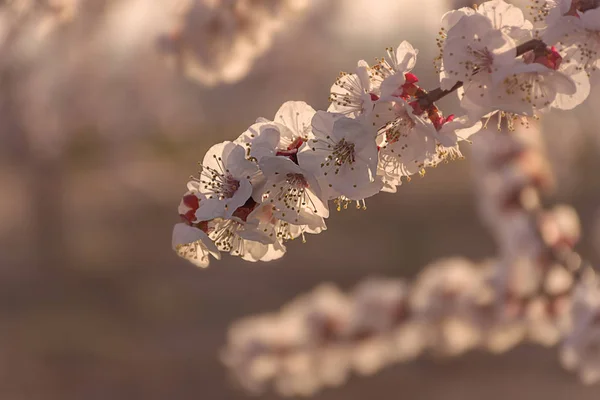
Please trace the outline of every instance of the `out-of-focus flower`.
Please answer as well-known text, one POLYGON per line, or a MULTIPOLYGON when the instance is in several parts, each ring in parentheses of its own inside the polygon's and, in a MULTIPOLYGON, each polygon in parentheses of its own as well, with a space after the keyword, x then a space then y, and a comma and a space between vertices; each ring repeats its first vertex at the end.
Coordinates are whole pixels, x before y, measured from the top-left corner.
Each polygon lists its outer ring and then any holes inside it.
POLYGON ((564 342, 561 351, 561 359, 566 369, 577 371, 584 383, 590 384, 600 382, 600 286, 597 275, 592 270, 585 270, 583 279, 576 288, 574 295, 571 313, 573 329, 564 342))
POLYGON ((427 322, 428 345, 441 354, 456 356, 479 345, 480 332, 473 319, 474 303, 477 292, 482 289, 483 281, 483 276, 472 263, 465 259, 456 258, 440 261, 429 266, 420 273, 415 282, 411 296, 411 311, 427 322))
POLYGON ((551 187, 552 177, 540 140, 540 131, 535 124, 528 127, 519 127, 516 131, 499 133, 484 131, 475 139, 475 166, 480 172, 476 177, 482 217, 496 238, 499 248, 499 265, 491 270, 492 280, 497 297, 495 302, 505 304, 509 325, 518 328, 512 332, 529 340, 546 346, 555 345, 570 329, 568 313, 573 282, 572 263, 579 264, 572 250, 579 238, 579 220, 573 209, 566 206, 559 206, 547 211, 541 208, 539 192, 551 187), (560 254, 569 255, 566 260, 560 254))
POLYGON ((256 59, 266 52, 271 46, 275 34, 290 25, 311 3, 307 0, 267 0, 263 1, 241 0, 186 0, 178 12, 174 14, 176 21, 171 32, 160 37, 158 41, 159 50, 171 61, 180 72, 205 85, 214 85, 221 82, 230 83, 240 80, 248 73, 256 59))
POLYGON ((312 394, 323 387, 340 385, 345 382, 352 369, 360 374, 369 375, 392 363, 412 359, 422 351, 425 343, 421 324, 411 319, 408 300, 409 288, 403 281, 377 278, 366 280, 347 296, 332 285, 321 285, 312 292, 301 296, 282 308, 278 314, 244 320, 234 324, 230 330, 228 344, 222 358, 224 362, 247 389, 261 392, 270 383, 278 392, 285 395, 312 394))
POLYGON ((560 266, 549 275, 553 277, 546 286, 548 295, 534 298, 506 296, 492 284, 493 269, 506 267, 497 261, 476 265, 462 258, 451 258, 430 264, 411 285, 399 279, 368 278, 347 294, 330 285, 323 285, 283 306, 278 313, 245 319, 232 325, 222 360, 245 388, 260 393, 270 386, 283 395, 307 395, 328 386, 337 386, 344 383, 351 371, 364 375, 371 375, 394 363, 410 361, 427 350, 439 355, 456 356, 477 347, 496 353, 504 352, 527 339, 547 345, 555 344, 569 328, 568 297, 562 295, 568 292, 570 282, 560 273, 566 270, 560 266))

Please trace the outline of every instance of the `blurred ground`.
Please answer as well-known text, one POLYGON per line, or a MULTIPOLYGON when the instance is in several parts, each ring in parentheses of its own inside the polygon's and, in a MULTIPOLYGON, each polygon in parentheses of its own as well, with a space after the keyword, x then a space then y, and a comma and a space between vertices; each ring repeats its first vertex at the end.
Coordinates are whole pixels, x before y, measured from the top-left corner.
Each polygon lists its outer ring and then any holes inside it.
MULTIPOLYGON (((93 118, 87 121, 90 127, 69 135, 58 156, 36 151, 35 137, 20 138, 22 118, 9 113, 3 129, 0 168, 0 400, 247 399, 230 380, 217 358, 229 323, 242 316, 272 310, 325 280, 349 288, 368 275, 412 277, 422 266, 440 257, 463 255, 478 260, 494 255, 494 244, 478 220, 472 194, 468 161, 458 161, 429 171, 426 177, 402 186, 396 195, 382 194, 368 201, 366 211, 348 210, 331 216, 327 233, 289 244, 287 257, 269 264, 250 264, 228 257, 201 271, 177 258, 170 248, 171 226, 178 221, 176 206, 197 161, 212 143, 236 137, 258 116, 271 117, 283 100, 305 100, 317 108, 325 108, 328 89, 339 69, 349 70, 360 57, 372 60, 386 46, 407 38, 423 49, 419 77, 433 85, 430 65, 433 36, 412 27, 344 42, 327 24, 327 14, 313 15, 308 30, 301 26, 281 36, 244 81, 234 85, 209 89, 178 81, 185 89, 177 99, 189 107, 177 114, 183 120, 169 133, 170 119, 154 133, 150 108, 112 137, 97 133, 108 127, 119 127, 119 113, 105 127, 93 118)), ((415 399, 502 399, 509 398, 598 400, 600 387, 582 387, 575 377, 561 370, 555 351, 524 346, 503 356, 472 354, 453 360, 424 359, 385 370, 372 378, 356 378, 342 388, 321 393, 316 399, 410 398, 415 399)), ((600 166, 589 134, 576 157, 576 165, 565 174, 555 199, 573 204, 580 213, 585 233, 591 231, 600 197, 600 182, 593 174, 600 166)), ((591 239, 583 242, 579 248, 586 257, 598 262, 591 239)), ((142 91, 131 94, 132 109, 147 94, 142 91)), ((562 137, 577 134, 569 126, 551 135, 562 137)), ((590 115, 593 105, 586 105, 577 115, 590 115)), ((586 129, 597 126, 590 119, 586 129)))

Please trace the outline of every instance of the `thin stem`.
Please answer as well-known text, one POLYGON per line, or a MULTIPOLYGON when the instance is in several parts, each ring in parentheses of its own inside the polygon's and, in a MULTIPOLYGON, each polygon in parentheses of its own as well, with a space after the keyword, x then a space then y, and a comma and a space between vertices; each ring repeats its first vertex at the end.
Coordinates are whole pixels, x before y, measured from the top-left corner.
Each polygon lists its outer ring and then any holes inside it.
MULTIPOLYGON (((419 98, 419 104, 423 110, 435 105, 433 104, 462 87, 464 83, 459 80, 450 90, 442 90, 440 87, 430 91, 425 95, 419 98)), ((536 39, 532 39, 516 47, 516 55, 518 57, 530 51, 535 51, 541 49, 546 49, 547 45, 542 40, 536 39)))

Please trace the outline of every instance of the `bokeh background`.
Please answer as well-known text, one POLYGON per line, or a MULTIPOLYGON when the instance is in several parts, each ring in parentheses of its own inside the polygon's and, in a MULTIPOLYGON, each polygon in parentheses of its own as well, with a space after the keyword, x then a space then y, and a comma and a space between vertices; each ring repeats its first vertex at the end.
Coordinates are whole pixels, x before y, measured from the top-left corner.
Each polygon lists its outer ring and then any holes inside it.
MULTIPOLYGON (((241 52, 214 38, 216 34, 233 35, 231 26, 225 32, 206 25, 206 13, 185 14, 176 0, 7 0, 0 2, 0 400, 247 399, 218 361, 229 324, 239 317, 272 310, 326 280, 348 289, 367 276, 411 277, 426 264, 441 257, 460 255, 479 260, 495 255, 494 243, 477 218, 468 145, 463 149, 467 159, 443 165, 399 188, 398 194, 381 194, 368 201, 366 211, 351 209, 331 215, 326 233, 290 244, 285 258, 268 264, 251 264, 228 256, 203 271, 177 258, 170 246, 172 224, 179 222, 176 208, 188 178, 211 144, 235 138, 259 116, 271 117, 285 100, 304 100, 318 109, 326 109, 329 88, 340 70, 351 71, 360 58, 371 62, 386 49, 408 39, 420 52, 416 72, 425 87, 437 87, 433 66, 439 19, 445 11, 474 1, 426 0, 307 0, 298 10, 286 13, 261 48, 233 78, 202 80, 190 57, 174 62, 163 42, 185 27, 192 37, 207 28, 211 35, 194 45, 206 64, 243 63, 241 52)), ((555 350, 529 346, 498 356, 475 353, 451 361, 426 357, 412 363, 389 368, 372 378, 354 378, 342 388, 324 391, 315 397, 323 400, 376 398, 447 399, 599 399, 600 387, 585 387, 560 368, 555 350)), ((572 113, 552 113, 542 121, 558 184, 548 203, 571 203, 580 214, 585 235, 578 248, 585 257, 597 263, 600 234, 599 123, 600 91, 596 89, 585 104, 572 113)), ((252 0, 257 9, 272 1, 252 0)), ((445 100, 446 111, 457 108, 453 102, 445 100)))

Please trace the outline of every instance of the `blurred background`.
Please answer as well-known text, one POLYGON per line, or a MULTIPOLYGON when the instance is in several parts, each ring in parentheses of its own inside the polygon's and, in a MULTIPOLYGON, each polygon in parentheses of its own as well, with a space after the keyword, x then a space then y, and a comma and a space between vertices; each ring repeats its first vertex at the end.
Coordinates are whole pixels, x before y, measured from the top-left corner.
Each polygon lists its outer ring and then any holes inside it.
MULTIPOLYGON (((437 87, 433 64, 440 18, 445 11, 474 1, 426 0, 248 0, 236 10, 228 0, 3 0, 0 9, 0 400, 103 399, 244 399, 248 396, 235 386, 218 360, 229 323, 243 316, 272 310, 326 280, 348 289, 367 276, 411 277, 428 263, 441 257, 460 255, 479 260, 495 255, 494 243, 478 219, 471 181, 468 146, 463 147, 467 159, 429 170, 426 177, 401 186, 395 195, 384 193, 368 201, 366 212, 352 209, 331 215, 326 233, 290 244, 285 258, 268 264, 250 264, 229 256, 201 271, 177 257, 170 247, 172 225, 180 220, 176 209, 188 178, 211 144, 235 138, 260 116, 271 118, 285 100, 304 100, 317 109, 326 109, 329 89, 340 70, 352 72, 357 60, 383 56, 385 48, 407 40, 420 50, 416 72, 425 87, 437 87)), ((425 359, 388 369, 372 378, 354 378, 341 389, 323 391, 316 399, 410 398, 415 399, 496 399, 528 397, 532 399, 599 399, 600 387, 585 387, 560 367, 555 350, 524 346, 501 356, 473 353, 455 360, 425 359)), ((547 202, 568 202, 579 211, 585 235, 578 250, 597 265, 600 236, 599 124, 600 91, 596 88, 587 102, 572 113, 553 113, 542 120, 548 148, 558 180, 557 191, 547 202)), ((444 100, 443 110, 457 109, 452 100, 444 100)))

